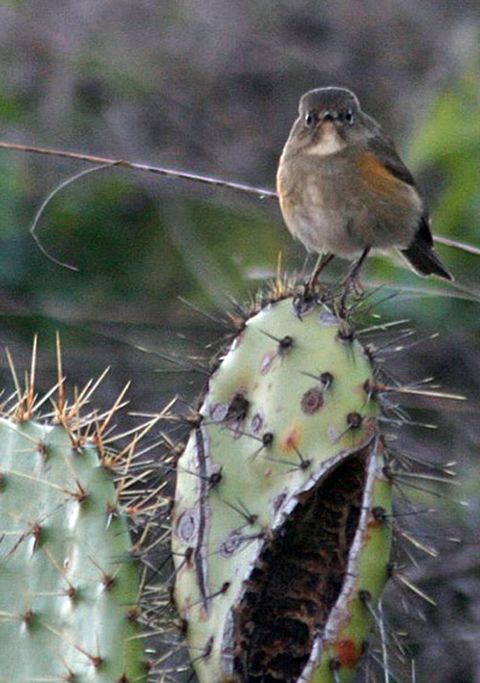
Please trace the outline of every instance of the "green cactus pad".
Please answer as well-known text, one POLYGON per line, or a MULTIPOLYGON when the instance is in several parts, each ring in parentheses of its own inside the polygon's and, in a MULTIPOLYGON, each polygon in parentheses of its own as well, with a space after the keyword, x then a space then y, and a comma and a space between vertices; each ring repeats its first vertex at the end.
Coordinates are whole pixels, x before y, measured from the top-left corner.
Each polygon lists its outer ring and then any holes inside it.
POLYGON ((327 307, 314 304, 300 319, 289 298, 268 305, 247 322, 211 378, 198 420, 178 465, 172 543, 176 567, 175 602, 184 622, 190 655, 200 683, 280 681, 347 683, 352 677, 371 626, 371 610, 386 580, 391 537, 387 526, 374 517, 373 509, 390 510, 390 486, 381 473, 383 465, 382 444, 377 421, 379 410, 368 389, 373 383, 373 369, 368 355, 343 321, 339 321, 327 307))
POLYGON ((126 518, 119 509, 111 473, 101 464, 97 447, 85 440, 76 443, 69 429, 28 420, 22 422, 0 419, 0 683, 25 683, 45 681, 71 681, 77 683, 139 683, 146 680, 142 640, 136 623, 139 586, 138 568, 131 558, 131 544, 126 518))

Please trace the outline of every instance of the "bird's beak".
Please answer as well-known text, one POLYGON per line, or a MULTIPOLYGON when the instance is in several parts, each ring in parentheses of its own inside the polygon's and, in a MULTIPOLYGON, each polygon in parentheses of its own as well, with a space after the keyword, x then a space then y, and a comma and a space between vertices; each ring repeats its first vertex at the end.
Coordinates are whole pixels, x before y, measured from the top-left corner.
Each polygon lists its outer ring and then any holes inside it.
POLYGON ((321 114, 320 121, 320 127, 326 129, 337 129, 337 124, 339 123, 338 114, 334 111, 330 110, 326 110, 321 114))

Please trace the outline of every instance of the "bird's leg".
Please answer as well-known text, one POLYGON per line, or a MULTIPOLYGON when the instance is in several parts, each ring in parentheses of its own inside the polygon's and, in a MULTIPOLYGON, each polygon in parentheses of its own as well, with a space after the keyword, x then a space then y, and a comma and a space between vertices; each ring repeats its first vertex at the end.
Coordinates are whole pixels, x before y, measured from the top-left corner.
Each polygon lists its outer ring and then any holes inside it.
POLYGON ((361 287, 359 283, 359 275, 362 267, 368 255, 371 250, 371 247, 366 247, 363 251, 359 258, 353 263, 344 281, 344 286, 348 289, 356 290, 357 288, 361 290, 361 287))
POLYGON ((307 286, 309 290, 313 290, 317 282, 319 276, 322 271, 334 258, 334 254, 328 253, 329 252, 322 254, 318 257, 315 268, 310 277, 307 286))
POLYGON ((359 283, 359 275, 362 267, 372 247, 366 247, 358 259, 353 263, 346 276, 343 282, 343 292, 340 301, 340 311, 344 314, 346 306, 346 298, 351 290, 357 292, 362 290, 359 283))
POLYGON ((318 257, 315 268, 306 282, 305 282, 302 293, 294 297, 294 308, 298 317, 301 318, 302 314, 310 309, 315 299, 315 289, 320 273, 325 267, 334 257, 334 255, 330 253, 325 253, 318 257))

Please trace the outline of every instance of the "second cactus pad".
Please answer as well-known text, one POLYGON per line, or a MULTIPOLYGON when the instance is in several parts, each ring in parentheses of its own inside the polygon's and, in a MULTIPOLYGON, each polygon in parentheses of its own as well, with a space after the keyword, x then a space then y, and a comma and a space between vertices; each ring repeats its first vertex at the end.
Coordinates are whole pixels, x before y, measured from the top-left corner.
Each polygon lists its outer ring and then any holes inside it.
POLYGON ((71 428, 33 420, 17 421, 1 417, 0 422, 0 676, 0 683, 24 683, 38 681, 70 681, 78 683, 143 683, 147 678, 140 630, 137 624, 139 590, 139 570, 131 555, 132 546, 126 517, 119 507, 112 474, 103 465, 99 450, 90 439, 76 443, 79 434, 71 428))
POLYGON ((382 444, 377 425, 378 405, 370 399, 368 388, 373 384, 373 367, 363 347, 326 306, 314 305, 300 319, 290 297, 270 304, 249 319, 212 375, 199 417, 178 466, 173 523, 173 550, 176 566, 175 602, 184 621, 191 658, 201 683, 276 681, 350 682, 370 627, 369 600, 375 602, 386 580, 390 543, 389 529, 376 521, 374 510, 390 511, 390 486, 383 476, 382 444))

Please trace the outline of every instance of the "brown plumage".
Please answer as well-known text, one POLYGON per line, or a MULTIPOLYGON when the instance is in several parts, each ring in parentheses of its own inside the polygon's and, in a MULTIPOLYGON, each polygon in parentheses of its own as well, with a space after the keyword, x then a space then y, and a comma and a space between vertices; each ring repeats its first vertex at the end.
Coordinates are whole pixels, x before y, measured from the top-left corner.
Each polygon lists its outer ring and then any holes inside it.
POLYGON ((433 274, 449 280, 454 279, 434 251, 427 208, 411 174, 400 158, 391 139, 384 134, 379 124, 361 110, 358 100, 351 91, 339 88, 322 88, 307 92, 300 100, 298 117, 295 121, 281 156, 277 176, 277 187, 283 217, 292 235, 301 241, 309 251, 340 256, 351 259, 360 258, 359 265, 371 249, 398 249, 416 272, 422 275, 433 274))

